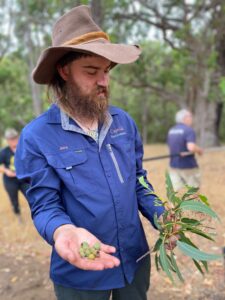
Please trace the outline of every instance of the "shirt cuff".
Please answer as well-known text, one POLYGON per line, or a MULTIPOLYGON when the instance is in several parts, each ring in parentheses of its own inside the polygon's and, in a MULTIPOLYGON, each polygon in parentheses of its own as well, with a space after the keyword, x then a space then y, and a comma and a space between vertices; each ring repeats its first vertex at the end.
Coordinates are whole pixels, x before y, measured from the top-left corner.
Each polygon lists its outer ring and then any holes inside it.
POLYGON ((54 243, 53 237, 55 230, 59 227, 63 225, 68 224, 74 225, 69 217, 70 216, 64 215, 65 216, 60 215, 62 216, 56 216, 51 219, 46 225, 45 232, 45 238, 47 242, 51 245, 55 244, 54 243))

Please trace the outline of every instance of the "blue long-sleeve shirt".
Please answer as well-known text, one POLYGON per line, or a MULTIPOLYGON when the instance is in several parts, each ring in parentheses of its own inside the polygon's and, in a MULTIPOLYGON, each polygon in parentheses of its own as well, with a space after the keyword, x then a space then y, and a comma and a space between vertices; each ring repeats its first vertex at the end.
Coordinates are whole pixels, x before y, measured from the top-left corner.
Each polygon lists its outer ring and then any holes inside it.
POLYGON ((22 132, 17 148, 15 160, 18 178, 29 178, 30 184, 27 195, 35 226, 43 238, 53 246, 50 275, 55 284, 81 289, 102 290, 123 287, 126 281, 131 282, 138 266, 137 259, 148 251, 148 246, 139 215, 139 210, 153 225, 153 219, 155 212, 159 216, 163 211, 163 207, 155 206, 155 195, 146 195, 146 191, 139 182, 138 178, 144 176, 147 183, 146 174, 142 167, 143 146, 135 124, 129 115, 117 107, 110 107, 106 120, 100 131, 98 143, 84 132, 81 128, 54 104, 49 110, 26 126, 22 132), (121 261, 121 266, 101 271, 85 271, 77 268, 61 258, 54 249, 53 236, 55 229, 64 224, 73 224, 78 227, 82 227, 88 230, 104 243, 114 246, 117 250, 115 254, 121 261))

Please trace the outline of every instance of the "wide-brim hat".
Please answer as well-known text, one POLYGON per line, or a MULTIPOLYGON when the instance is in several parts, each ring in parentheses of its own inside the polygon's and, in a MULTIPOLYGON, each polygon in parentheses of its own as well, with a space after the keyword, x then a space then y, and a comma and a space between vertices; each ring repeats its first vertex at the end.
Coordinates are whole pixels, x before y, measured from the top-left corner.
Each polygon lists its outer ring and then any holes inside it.
POLYGON ((69 52, 73 51, 90 53, 101 56, 109 60, 115 64, 126 64, 131 63, 137 60, 141 52, 140 48, 135 45, 115 44, 111 43, 107 34, 103 32, 101 28, 96 24, 92 18, 89 6, 82 5, 72 9, 72 10, 65 14, 57 21, 53 27, 52 42, 52 46, 44 50, 41 54, 35 68, 32 73, 34 81, 40 84, 46 84, 50 83, 56 71, 57 62, 65 55, 69 52))

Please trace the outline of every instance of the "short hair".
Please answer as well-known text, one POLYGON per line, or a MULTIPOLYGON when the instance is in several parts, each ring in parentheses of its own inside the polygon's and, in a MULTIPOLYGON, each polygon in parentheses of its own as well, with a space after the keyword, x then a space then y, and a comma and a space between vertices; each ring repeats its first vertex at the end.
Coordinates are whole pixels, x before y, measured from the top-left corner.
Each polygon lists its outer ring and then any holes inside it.
POLYGON ((4 135, 5 139, 6 139, 8 140, 16 138, 20 135, 19 134, 17 130, 13 128, 9 128, 7 129, 6 130, 4 135))
POLYGON ((187 115, 191 113, 189 110, 185 109, 182 109, 178 111, 175 116, 175 122, 178 123, 182 123, 184 119, 186 116, 187 115))

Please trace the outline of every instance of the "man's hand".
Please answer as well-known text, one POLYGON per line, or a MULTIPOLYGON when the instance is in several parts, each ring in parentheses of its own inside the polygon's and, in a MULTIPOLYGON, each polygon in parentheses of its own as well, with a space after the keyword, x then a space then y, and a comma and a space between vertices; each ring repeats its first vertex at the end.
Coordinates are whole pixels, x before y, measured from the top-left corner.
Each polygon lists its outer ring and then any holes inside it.
MULTIPOLYGON (((172 231, 166 241, 166 245, 165 245, 167 250, 172 250, 176 247, 177 243, 177 239, 178 241, 180 237, 178 233, 181 227, 177 224, 174 224, 172 230, 172 231)), ((173 213, 169 213, 167 216, 166 221, 172 222, 175 221, 175 215, 173 213)), ((163 216, 161 215, 159 219, 160 222, 163 223, 163 216)), ((169 209, 173 206, 167 206, 167 209, 169 209)))
POLYGON ((56 229, 53 237, 55 242, 55 248, 57 252, 60 256, 71 264, 81 269, 86 270, 102 270, 119 266, 120 262, 117 258, 109 254, 115 253, 116 251, 115 247, 110 246, 102 243, 97 238, 84 228, 78 228, 69 224, 65 224, 56 229), (90 260, 86 258, 82 258, 79 253, 80 244, 85 241, 92 245, 93 245, 97 242, 101 244, 100 256, 94 260, 90 260))

